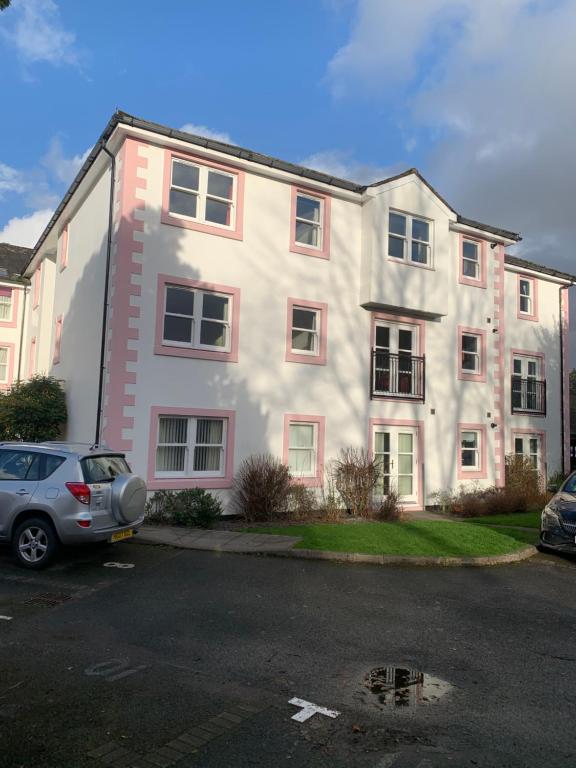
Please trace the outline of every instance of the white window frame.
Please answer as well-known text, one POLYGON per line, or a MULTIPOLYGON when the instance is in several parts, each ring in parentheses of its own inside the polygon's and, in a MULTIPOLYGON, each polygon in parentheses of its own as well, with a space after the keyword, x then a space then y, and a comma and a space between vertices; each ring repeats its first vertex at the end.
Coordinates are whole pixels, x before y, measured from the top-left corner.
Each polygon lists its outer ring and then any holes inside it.
POLYGON ((467 280, 480 281, 481 279, 481 246, 478 241, 464 237, 462 240, 462 277, 467 280), (473 245, 476 250, 476 260, 470 258, 465 256, 465 246, 467 243, 473 245), (471 276, 466 274, 464 267, 466 263, 473 264, 475 267, 475 275, 471 276))
POLYGON ((237 183, 237 178, 235 174, 211 166, 185 160, 174 156, 171 160, 170 175, 170 185, 168 199, 168 212, 171 216, 226 230, 234 230, 236 217, 237 183), (170 210, 170 193, 172 189, 197 197, 197 213, 195 217, 170 210), (175 163, 197 168, 199 172, 198 190, 194 190, 173 183, 173 171, 175 163), (224 198, 208 193, 208 181, 210 172, 225 176, 232 180, 232 195, 230 199, 224 198), (206 200, 213 200, 224 203, 230 206, 230 224, 223 224, 206 219, 206 200))
POLYGON ((291 322, 290 336, 291 344, 291 354, 304 355, 317 358, 320 354, 320 334, 322 319, 322 313, 320 309, 293 304, 291 308, 291 313, 292 317, 291 322), (292 346, 292 341, 293 331, 301 331, 313 334, 314 346, 313 350, 307 350, 297 349, 292 346), (314 329, 300 328, 294 324, 294 310, 298 310, 315 314, 315 325, 314 329))
POLYGON ((460 369, 463 374, 474 375, 479 375, 482 370, 482 338, 480 335, 464 331, 461 335, 461 352, 460 369), (464 349, 464 338, 465 336, 476 339, 476 351, 472 352, 464 349), (473 355, 477 365, 473 370, 464 366, 464 355, 473 355))
POLYGON ((155 451, 154 478, 159 479, 182 478, 200 479, 205 478, 224 478, 226 471, 228 440, 228 418, 224 417, 200 416, 185 416, 166 414, 159 414, 157 418, 157 433, 155 451), (185 454, 184 469, 180 471, 158 471, 157 466, 158 447, 168 447, 170 446, 185 447, 185 454), (162 418, 183 420, 187 420, 187 439, 185 443, 159 443, 160 423, 162 418), (216 473, 212 471, 194 471, 194 448, 199 447, 217 447, 221 448, 220 459, 220 470, 216 473), (197 421, 222 421, 222 444, 196 443, 197 421))
POLYGON ((0 306, 4 306, 7 307, 7 317, 0 317, 0 322, 3 323, 11 322, 13 320, 14 298, 14 293, 13 289, 9 289, 11 294, 7 296, 0 295, 0 306), (2 300, 6 298, 9 301, 5 302, 2 300))
POLYGON ((8 384, 10 365, 10 355, 11 351, 10 347, 5 346, 0 344, 0 350, 6 350, 6 361, 4 365, 6 370, 4 378, 0 378, 0 384, 8 384))
POLYGON ((523 433, 525 434, 516 434, 514 437, 514 454, 523 456, 531 460, 534 467, 539 472, 541 468, 542 443, 540 434, 523 433), (536 440, 536 453, 532 452, 531 447, 531 441, 536 440), (522 445, 522 451, 520 454, 517 450, 517 441, 521 441, 522 445), (524 450, 525 441, 527 441, 528 450, 527 454, 524 450))
POLYGON ((409 264, 413 266, 432 268, 433 264, 433 253, 432 246, 434 233, 433 230, 433 221, 425 217, 416 215, 393 209, 389 209, 388 222, 387 258, 394 262, 409 264), (429 241, 420 240, 412 237, 412 223, 414 220, 423 222, 427 224, 429 228, 429 241), (391 232, 390 227, 390 217, 392 214, 403 217, 406 221, 406 234, 403 236, 391 232), (417 243, 427 246, 427 260, 423 262, 416 261, 412 259, 412 243, 417 243), (403 241, 403 257, 399 258, 391 255, 389 245, 389 240, 390 236, 403 241))
POLYGON ((482 433, 480 430, 472 429, 460 429, 460 467, 462 472, 477 472, 481 470, 481 448, 482 433), (475 461, 474 465, 465 465, 463 461, 463 455, 464 451, 474 451, 476 461, 475 461), (464 447, 464 435, 473 433, 476 437, 476 444, 474 448, 464 447))
POLYGON ((301 247, 309 248, 315 250, 322 251, 323 247, 324 233, 324 208, 325 202, 323 198, 306 193, 297 191, 296 196, 294 219, 294 240, 295 244, 301 247), (319 203, 319 218, 318 222, 297 216, 299 198, 311 200, 319 203), (318 231, 318 244, 314 245, 297 240, 297 226, 298 222, 304 223, 316 227, 318 231))
POLYGON ((217 291, 210 291, 191 287, 175 283, 166 282, 164 286, 164 296, 162 322, 162 345, 181 348, 213 351, 225 353, 230 353, 231 347, 233 301, 234 297, 230 294, 217 291), (164 322, 167 315, 175 317, 191 318, 192 330, 192 338, 190 342, 185 342, 166 339, 164 335, 164 322), (171 312, 167 312, 167 297, 169 288, 190 292, 194 294, 193 316, 171 312), (218 323, 226 328, 226 346, 219 346, 200 344, 202 320, 218 323), (203 318, 204 296, 207 295, 220 297, 228 300, 228 318, 225 322, 214 318, 203 318))
POLYGON ((288 466, 292 475, 298 479, 316 478, 318 473, 318 423, 313 421, 298 421, 288 421, 288 466), (290 467, 290 451, 294 450, 312 452, 312 468, 310 472, 296 474, 290 467), (291 426, 311 426, 313 429, 313 443, 312 447, 308 446, 293 446, 291 443, 291 426))
POLYGON ((518 282, 519 300, 518 308, 520 314, 523 315, 533 316, 534 312, 533 310, 534 304, 533 288, 534 284, 532 280, 526 278, 520 277, 518 282), (525 283, 528 287, 528 294, 522 294, 522 284, 525 283), (529 309, 522 309, 522 299, 526 299, 529 309))

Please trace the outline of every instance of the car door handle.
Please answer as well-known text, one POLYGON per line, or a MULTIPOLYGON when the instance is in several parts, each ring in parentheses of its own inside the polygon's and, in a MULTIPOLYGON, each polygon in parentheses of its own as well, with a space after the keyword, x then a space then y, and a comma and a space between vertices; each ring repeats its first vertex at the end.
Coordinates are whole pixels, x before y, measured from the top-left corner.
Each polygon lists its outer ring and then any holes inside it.
POLYGON ((20 490, 16 492, 16 495, 24 496, 29 494, 29 491, 25 489, 20 489, 20 490))

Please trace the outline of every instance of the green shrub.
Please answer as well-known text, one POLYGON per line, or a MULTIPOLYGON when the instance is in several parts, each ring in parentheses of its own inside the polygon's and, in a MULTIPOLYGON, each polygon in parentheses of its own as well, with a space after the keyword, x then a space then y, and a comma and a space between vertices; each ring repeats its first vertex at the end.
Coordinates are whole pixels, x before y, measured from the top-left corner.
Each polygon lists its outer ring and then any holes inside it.
POLYGON ((289 507, 289 497, 291 489, 291 477, 288 467, 278 459, 268 454, 250 456, 242 462, 235 477, 232 496, 232 502, 235 510, 238 514, 243 515, 248 522, 265 522, 286 519, 289 507))
POLYGON ((149 499, 146 505, 146 511, 147 519, 151 522, 180 525, 190 527, 210 528, 222 513, 222 506, 219 500, 211 494, 203 489, 194 488, 177 491, 158 491, 149 499))
POLYGON ((403 519, 403 508, 400 502, 400 495, 397 489, 390 487, 388 492, 373 509, 373 517, 377 520, 383 522, 394 522, 403 519))
POLYGON ((297 482, 293 482, 289 490, 288 503, 288 515, 291 520, 305 521, 313 519, 318 516, 319 508, 317 499, 313 490, 304 486, 297 482))
POLYGON ((32 442, 55 440, 62 437, 62 431, 67 419, 67 414, 65 394, 60 381, 50 376, 36 376, 25 382, 17 382, 4 394, 0 395, 0 440, 20 440, 32 442))

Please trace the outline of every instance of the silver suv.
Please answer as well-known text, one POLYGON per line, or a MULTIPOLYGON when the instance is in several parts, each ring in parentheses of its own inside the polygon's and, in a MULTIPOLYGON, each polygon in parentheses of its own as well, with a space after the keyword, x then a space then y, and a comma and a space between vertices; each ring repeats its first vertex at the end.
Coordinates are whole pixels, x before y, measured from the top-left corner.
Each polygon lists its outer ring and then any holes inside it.
POLYGON ((60 544, 64 545, 106 541, 114 542, 132 536, 143 522, 146 497, 146 485, 140 477, 132 473, 123 454, 98 446, 58 442, 34 443, 0 442, 0 540, 11 542, 13 552, 20 564, 28 568, 39 569, 45 567, 54 556, 60 544))

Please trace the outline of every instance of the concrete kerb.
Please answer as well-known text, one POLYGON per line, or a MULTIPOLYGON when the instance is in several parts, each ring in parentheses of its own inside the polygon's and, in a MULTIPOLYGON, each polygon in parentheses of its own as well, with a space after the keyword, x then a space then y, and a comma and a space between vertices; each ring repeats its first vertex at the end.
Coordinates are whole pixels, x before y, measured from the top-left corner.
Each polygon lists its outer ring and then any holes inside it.
POLYGON ((405 565, 416 566, 465 567, 483 567, 520 562, 537 554, 537 548, 528 545, 517 551, 500 555, 480 556, 476 557, 380 555, 340 552, 306 549, 292 549, 301 538, 295 537, 270 536, 266 534, 238 534, 232 537, 216 536, 209 535, 225 532, 205 531, 185 531, 177 539, 171 529, 166 531, 167 536, 163 536, 163 528, 159 528, 142 530, 135 540, 145 544, 164 544, 178 548, 238 554, 250 554, 312 560, 320 560, 356 564, 370 564, 384 566, 405 565))

